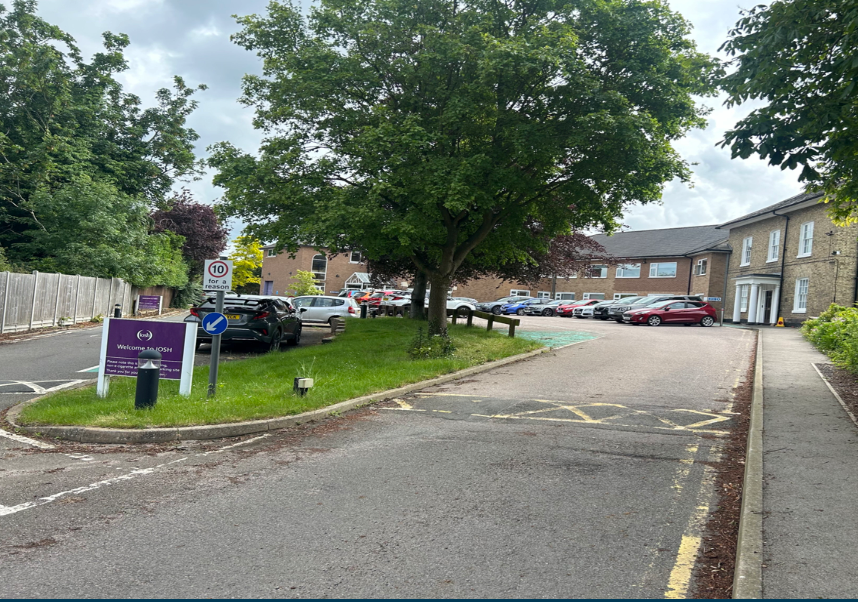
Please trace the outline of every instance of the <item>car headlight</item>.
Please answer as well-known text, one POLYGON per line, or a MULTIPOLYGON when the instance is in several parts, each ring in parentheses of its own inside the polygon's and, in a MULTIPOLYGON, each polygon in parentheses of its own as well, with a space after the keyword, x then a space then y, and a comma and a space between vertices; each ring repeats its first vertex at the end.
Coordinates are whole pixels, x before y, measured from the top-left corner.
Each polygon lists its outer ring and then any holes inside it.
POLYGON ((637 314, 639 315, 645 315, 650 313, 650 311, 646 310, 648 311, 642 311, 637 314))

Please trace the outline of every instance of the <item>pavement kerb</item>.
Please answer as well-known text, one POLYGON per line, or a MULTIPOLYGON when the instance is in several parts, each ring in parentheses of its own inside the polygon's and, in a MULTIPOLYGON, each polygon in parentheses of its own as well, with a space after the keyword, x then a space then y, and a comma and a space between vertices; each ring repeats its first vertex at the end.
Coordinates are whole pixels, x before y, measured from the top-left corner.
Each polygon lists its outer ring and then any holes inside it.
POLYGON ((763 330, 758 330, 753 389, 748 437, 740 519, 733 586, 733 599, 762 599, 763 524, 763 384, 763 330))
MULTIPOLYGON (((217 425, 142 429, 119 429, 73 426, 30 426, 17 424, 16 420, 24 408, 45 396, 38 397, 10 408, 5 419, 13 427, 33 435, 86 443, 110 443, 117 444, 140 443, 155 443, 185 440, 199 440, 225 438, 264 432, 320 420, 329 415, 340 413, 376 402, 398 397, 416 391, 531 358, 557 349, 548 347, 472 367, 417 383, 344 401, 333 405, 296 415, 267 419, 217 425)), ((84 383, 79 386, 85 386, 92 383, 84 383)))

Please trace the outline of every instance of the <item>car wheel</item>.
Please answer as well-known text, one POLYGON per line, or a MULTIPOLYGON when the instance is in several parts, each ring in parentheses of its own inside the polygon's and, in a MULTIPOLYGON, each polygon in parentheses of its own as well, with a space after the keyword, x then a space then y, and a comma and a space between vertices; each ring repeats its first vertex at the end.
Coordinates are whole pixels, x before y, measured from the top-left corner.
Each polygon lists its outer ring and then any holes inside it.
POLYGON ((518 308, 520 309, 516 310, 516 315, 521 316, 523 316, 525 312, 524 313, 524 309, 518 308))
POLYGON ((615 322, 619 324, 622 324, 623 322, 623 320, 621 319, 615 319, 615 322))
POLYGON ((201 345, 202 345, 202 341, 198 339, 197 339, 195 343, 195 351, 198 351, 201 345))
POLYGON ((701 320, 700 322, 701 326, 706 327, 711 327, 714 323, 714 319, 710 316, 704 316, 701 320))
POLYGON ((652 326, 656 326, 660 325, 662 321, 660 317, 658 316, 650 316, 647 321, 648 325, 652 326))
POLYGON ((286 342, 288 346, 296 346, 299 344, 302 332, 302 328, 298 328, 293 339, 288 339, 286 342))
POLYGON ((553 314, 553 310, 549 309, 544 309, 542 313, 543 316, 552 316, 553 314))
POLYGON ((493 308, 492 306, 491 313, 493 313, 495 315, 501 315, 502 312, 500 306, 494 306, 493 308))
POLYGON ((269 352, 278 351, 280 348, 282 340, 282 332, 278 329, 273 335, 269 344, 268 350, 269 352))
POLYGON ((600 316, 600 320, 605 321, 609 318, 600 316))

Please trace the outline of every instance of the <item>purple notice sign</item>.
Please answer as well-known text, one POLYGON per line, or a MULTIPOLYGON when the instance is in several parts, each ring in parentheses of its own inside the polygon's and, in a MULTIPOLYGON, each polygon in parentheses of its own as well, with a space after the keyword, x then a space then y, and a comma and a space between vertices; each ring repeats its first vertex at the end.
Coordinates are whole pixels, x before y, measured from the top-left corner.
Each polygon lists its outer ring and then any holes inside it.
POLYGON ((164 379, 181 380, 184 349, 186 333, 186 325, 182 322, 175 323, 125 319, 110 319, 105 359, 104 374, 109 376, 113 375, 137 377, 138 354, 145 349, 154 349, 162 354, 162 359, 160 377, 164 379))
POLYGON ((162 296, 146 295, 138 295, 138 311, 153 311, 151 310, 159 311, 161 308, 162 296))

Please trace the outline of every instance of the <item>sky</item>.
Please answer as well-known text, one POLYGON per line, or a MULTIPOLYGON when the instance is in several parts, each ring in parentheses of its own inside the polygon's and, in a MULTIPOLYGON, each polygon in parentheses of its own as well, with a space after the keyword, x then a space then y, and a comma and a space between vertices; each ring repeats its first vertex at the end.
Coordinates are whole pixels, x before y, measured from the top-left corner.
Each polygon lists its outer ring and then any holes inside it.
MULTIPOLYGON (((73 36, 87 57, 100 50, 102 32, 126 33, 132 42, 125 52, 130 68, 118 77, 126 90, 141 97, 146 104, 154 104, 155 90, 172 85, 173 75, 181 75, 189 85, 207 84, 208 89, 194 96, 201 104, 188 123, 200 136, 196 150, 199 157, 207 156, 206 148, 215 142, 228 141, 251 154, 257 150, 262 136, 252 127, 253 109, 238 104, 244 73, 261 73, 261 59, 230 42, 229 36, 239 29, 232 15, 264 14, 268 0, 93 0, 82 2, 67 0, 39 0, 38 14, 73 36)), ((712 109, 705 130, 694 130, 674 146, 693 167, 692 187, 677 181, 666 184, 662 205, 631 206, 622 222, 630 229, 636 230, 722 223, 800 193, 797 171, 783 171, 755 158, 731 160, 730 151, 716 146, 724 132, 755 107, 749 104, 727 109, 721 96, 700 101, 712 109)), ((668 0, 672 8, 682 14, 693 26, 692 36, 700 50, 714 55, 739 17, 739 0, 668 0)), ((220 195, 209 174, 200 181, 184 184, 199 202, 213 203, 220 195)), ((232 222, 232 238, 240 234, 241 224, 232 222)), ((750 0, 745 9, 768 0, 750 0)), ((12 0, 0 0, 0 4, 9 4, 12 0)))

